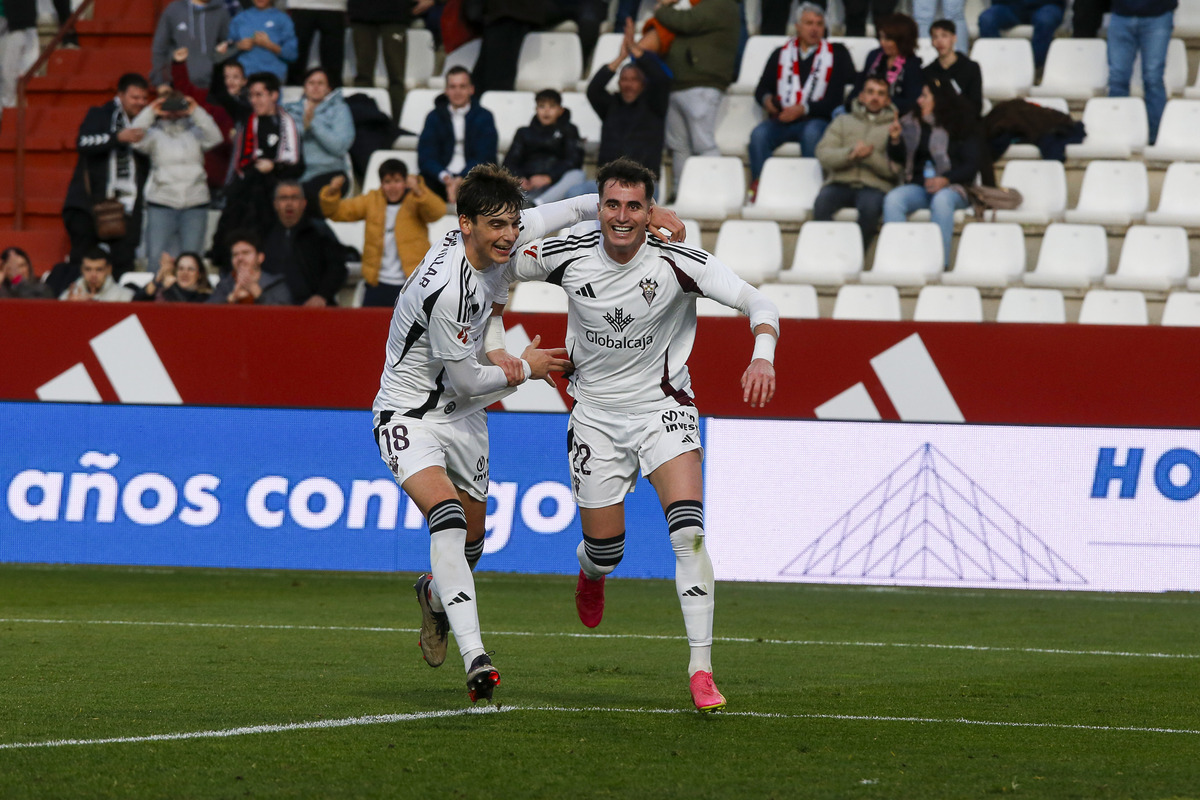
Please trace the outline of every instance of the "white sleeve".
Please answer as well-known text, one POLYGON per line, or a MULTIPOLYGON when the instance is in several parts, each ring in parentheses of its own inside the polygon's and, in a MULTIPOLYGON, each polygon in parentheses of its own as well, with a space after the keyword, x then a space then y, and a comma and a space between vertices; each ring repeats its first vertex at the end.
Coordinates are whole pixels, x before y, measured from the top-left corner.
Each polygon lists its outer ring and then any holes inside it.
POLYGON ((779 313, 776 305, 753 286, 747 283, 739 295, 736 307, 744 314, 749 317, 752 330, 761 324, 769 325, 774 329, 777 339, 780 333, 779 313))
POLYGON ((599 194, 588 194, 521 211, 521 231, 514 247, 514 252, 518 251, 524 244, 544 237, 560 229, 569 227, 585 220, 594 220, 598 218, 599 202, 599 194))
MULTIPOLYGON (((521 281, 544 281, 554 269, 554 265, 546 263, 542 256, 542 250, 546 242, 535 242, 516 249, 506 265, 502 282, 505 287, 514 282, 521 281)), ((504 299, 507 303, 507 292, 504 299)), ((549 241, 559 241, 553 239, 549 241)))
POLYGON ((773 327, 777 335, 780 330, 778 308, 755 288, 736 275, 733 270, 714 256, 709 255, 704 265, 697 265, 692 276, 704 295, 728 307, 736 309, 750 318, 750 324, 752 329, 761 324, 767 324, 773 327))
POLYGON ((486 366, 479 363, 478 359, 473 357, 454 361, 444 361, 448 381, 459 395, 476 397, 492 393, 508 386, 508 380, 502 368, 492 365, 486 366))

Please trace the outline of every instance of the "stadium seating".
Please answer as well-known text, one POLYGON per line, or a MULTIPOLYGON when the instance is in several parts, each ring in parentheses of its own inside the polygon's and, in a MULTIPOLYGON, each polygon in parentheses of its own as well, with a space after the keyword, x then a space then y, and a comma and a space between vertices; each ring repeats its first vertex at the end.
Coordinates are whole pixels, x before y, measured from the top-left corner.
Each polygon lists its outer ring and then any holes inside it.
POLYGON ((518 60, 515 88, 519 91, 537 91, 548 88, 562 90, 575 88, 583 69, 583 55, 579 36, 574 33, 548 32, 535 32, 526 34, 522 42, 518 60))
POLYGON ((861 283, 914 287, 923 285, 939 276, 943 272, 944 261, 941 228, 933 222, 890 222, 883 225, 877 243, 875 259, 871 270, 863 273, 860 277, 861 283))
POLYGON ((1108 269, 1108 248, 1106 231, 1101 225, 1083 225, 1056 223, 1047 227, 1044 233, 1037 264, 1033 272, 1022 275, 1025 286, 1061 289, 1084 289, 1102 280, 1108 269))
POLYGON ((696 310, 697 316, 706 317, 735 317, 740 314, 737 310, 724 305, 708 297, 699 297, 697 300, 696 310))
POLYGON ((970 51, 970 58, 979 63, 982 75, 984 97, 994 101, 1010 99, 1029 94, 1036 73, 1032 48, 1030 41, 1023 39, 995 38, 975 40, 970 51))
POLYGON ((765 163, 760 177, 754 202, 741 208, 742 217, 750 219, 770 219, 778 221, 803 221, 811 213, 815 199, 823 183, 823 174, 818 160, 814 158, 793 158, 776 156, 768 159, 765 163))
MULTIPOLYGON (((432 31, 420 28, 410 28, 407 33, 405 85, 407 89, 411 89, 426 86, 433 74, 435 63, 435 51, 432 31)), ((382 50, 377 60, 376 85, 387 86, 386 68, 380 74, 380 67, 383 63, 382 50)))
POLYGON ((1149 189, 1146 165, 1139 161, 1115 161, 1097 160, 1088 163, 1083 179, 1077 208, 1065 211, 1064 218, 1069 223, 1088 223, 1126 226, 1143 219, 1149 204, 1149 189))
POLYGON ((353 248, 361 259, 365 237, 365 221, 348 222, 326 221, 327 224, 342 245, 353 248))
POLYGON ((1200 128, 1200 99, 1172 99, 1166 105, 1160 123, 1155 143, 1144 150, 1145 160, 1176 161, 1191 160, 1200 161, 1200 136, 1196 135, 1200 128))
POLYGON ((1000 185, 1007 188, 1016 188, 1021 192, 1023 199, 1021 206, 1013 210, 999 210, 995 212, 995 221, 1045 225, 1052 221, 1061 219, 1067 202, 1067 184, 1064 166, 1061 162, 1049 160, 1013 161, 1006 164, 999 180, 1000 185))
POLYGON ((1168 167, 1163 181, 1157 210, 1146 214, 1146 223, 1156 225, 1179 225, 1187 227, 1200 227, 1200 164, 1196 163, 1175 162, 1168 167))
POLYGON ((537 281, 521 282, 511 291, 508 309, 520 313, 566 313, 568 309, 568 299, 565 291, 559 285, 537 281))
POLYGON ((119 285, 126 287, 135 291, 145 287, 155 276, 156 272, 143 271, 129 271, 120 276, 118 281, 119 285))
POLYGON ((960 237, 953 270, 942 275, 942 283, 953 286, 992 287, 1002 288, 1019 279, 1025 268, 1026 255, 1023 228, 1017 223, 974 223, 965 226, 960 237))
POLYGON ((378 168, 385 160, 393 158, 403 161, 411 174, 419 173, 417 157, 416 152, 411 150, 378 150, 372 153, 365 170, 364 181, 362 189, 363 193, 379 188, 380 180, 378 173, 378 168))
POLYGON ((428 82, 429 87, 440 90, 444 87, 446 73, 451 69, 457 66, 462 66, 469 70, 473 70, 481 49, 482 43, 482 38, 475 38, 452 51, 446 55, 440 75, 431 77, 428 82))
POLYGON ((1187 0, 1182 0, 1174 12, 1174 35, 1186 38, 1200 38, 1200 6, 1187 0))
MULTIPOLYGON (((1181 94, 1186 87, 1188 72, 1187 49, 1186 44, 1182 39, 1172 38, 1169 43, 1164 74, 1164 83, 1168 96, 1176 96, 1181 94)), ((1141 72, 1141 52, 1135 58, 1131 80, 1130 89, 1132 95, 1140 97, 1145 92, 1141 72)))
POLYGON ((830 36, 828 41, 843 44, 850 54, 856 71, 861 72, 865 69, 867 56, 873 50, 879 48, 879 41, 873 37, 830 36))
POLYGON ((979 289, 973 286, 926 286, 921 289, 917 299, 913 317, 914 321, 971 322, 983 322, 982 301, 979 289))
POLYGON ((776 279, 782 268, 782 236, 777 222, 760 220, 726 220, 720 227, 714 252, 717 259, 730 266, 740 278, 755 285, 776 279))
POLYGON ((1102 39, 1059 38, 1052 42, 1045 62, 1041 84, 1030 88, 1031 96, 1061 96, 1073 100, 1085 100, 1107 91, 1107 42, 1102 39))
POLYGON ((1184 90, 1184 97, 1188 99, 1200 99, 1200 71, 1198 71, 1195 83, 1184 90))
POLYGON ((851 222, 809 221, 802 226, 796 242, 794 258, 790 269, 780 272, 780 282, 839 286, 854 278, 862 271, 864 258, 861 232, 859 226, 851 222))
POLYGON ((1065 323, 1066 319, 1064 298, 1062 292, 1055 289, 1014 287, 1005 290, 998 307, 996 321, 1018 323, 1065 323))
POLYGON ((727 93, 753 95, 754 91, 773 50, 783 45, 788 40, 788 36, 776 35, 756 35, 748 38, 745 45, 736 81, 728 87, 727 93))
POLYGON ((562 98, 563 106, 571 112, 571 121, 578 129, 582 139, 585 152, 593 156, 598 152, 601 133, 602 122, 588 101, 585 94, 577 92, 562 92, 562 98))
POLYGON ((1093 289, 1086 294, 1080 309, 1079 324, 1125 325, 1148 325, 1148 311, 1145 296, 1141 291, 1097 289, 1093 289))
POLYGON ((435 100, 442 91, 433 89, 414 89, 406 92, 405 98, 399 118, 399 126, 404 130, 412 133, 401 135, 393 145, 398 148, 415 150, 427 116, 435 108, 435 100))
POLYGON ((534 91, 506 91, 492 90, 483 94, 479 101, 480 105, 492 112, 494 117, 498 135, 498 148, 501 154, 508 150, 518 129, 529 124, 535 113, 534 91))
POLYGON ((803 285, 772 283, 766 283, 758 287, 761 293, 775 304, 779 311, 781 318, 796 319, 814 319, 819 317, 817 292, 811 285, 803 285))
MULTIPOLYGON (((590 81, 602 68, 610 63, 619 55, 624 37, 622 32, 608 32, 600 35, 594 48, 588 69, 585 76, 577 83, 577 90, 584 93, 590 81)), ((616 77, 615 73, 609 87, 611 91, 615 89, 616 77)))
POLYGON ((1161 322, 1162 326, 1191 327, 1200 327, 1200 293, 1190 292, 1175 292, 1169 295, 1164 306, 1161 322))
POLYGON ((702 237, 702 228, 698 220, 687 218, 681 219, 685 229, 685 243, 697 247, 701 247, 702 237))
MULTIPOLYGON (((355 95, 365 95, 369 97, 374 101, 381 112, 390 117, 393 116, 390 93, 385 89, 376 87, 354 87, 348 86, 342 88, 342 93, 343 97, 347 97, 355 95)), ((416 90, 409 90, 406 94, 406 102, 408 94, 416 90)))
POLYGON ((745 179, 742 161, 735 157, 716 157, 694 156, 685 161, 680 179, 678 194, 674 209, 679 216, 696 218, 700 220, 722 220, 740 213, 745 195, 745 179))
POLYGON ((847 320, 872 320, 899 321, 901 317, 901 310, 899 290, 894 286, 871 286, 853 284, 842 286, 837 293, 831 318, 847 320))
POLYGON ((715 135, 715 141, 722 155, 739 157, 744 159, 748 157, 748 145, 751 133, 756 126, 764 119, 763 109, 751 95, 726 94, 722 97, 718 111, 715 135))
POLYGON ((1067 157, 1077 159, 1127 159, 1133 153, 1142 151, 1148 144, 1148 122, 1144 101, 1139 97, 1111 98, 1089 98, 1084 110, 1082 120, 1087 132, 1084 143, 1068 145, 1066 151, 1067 157))
POLYGON ((1135 289, 1145 291, 1163 291, 1183 285, 1188 280, 1189 260, 1187 231, 1180 227, 1134 225, 1126 232, 1116 273, 1105 277, 1104 284, 1109 289, 1135 289))
POLYGON ((458 216, 455 214, 447 214, 442 217, 428 224, 428 233, 431 245, 435 245, 450 231, 458 230, 459 226, 458 216))

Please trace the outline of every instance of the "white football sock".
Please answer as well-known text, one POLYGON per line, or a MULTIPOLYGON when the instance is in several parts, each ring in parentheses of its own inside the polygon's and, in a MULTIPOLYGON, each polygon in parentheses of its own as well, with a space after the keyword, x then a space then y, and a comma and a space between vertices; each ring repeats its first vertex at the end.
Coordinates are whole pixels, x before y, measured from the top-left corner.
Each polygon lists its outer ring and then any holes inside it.
POLYGON ((596 580, 612 572, 620 562, 623 557, 626 534, 623 532, 616 537, 609 539, 598 539, 585 535, 577 547, 577 557, 582 571, 590 580, 596 580))
POLYGON ((429 514, 431 569, 433 580, 431 594, 444 609, 464 660, 464 668, 469 670, 472 660, 484 652, 478 618, 473 576, 465 555, 466 523, 463 507, 458 500, 446 500, 433 507, 429 514))
POLYGON ((666 509, 672 547, 676 556, 676 584, 690 647, 689 675, 699 671, 712 672, 711 651, 713 626, 715 581, 712 563, 704 544, 703 507, 699 501, 678 501, 666 509))

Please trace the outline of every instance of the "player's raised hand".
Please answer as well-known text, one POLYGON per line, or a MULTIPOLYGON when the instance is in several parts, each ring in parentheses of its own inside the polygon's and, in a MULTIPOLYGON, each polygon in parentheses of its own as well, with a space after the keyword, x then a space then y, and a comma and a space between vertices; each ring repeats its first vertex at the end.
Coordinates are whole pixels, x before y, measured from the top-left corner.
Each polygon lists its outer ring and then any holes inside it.
POLYGON ((684 242, 686 231, 682 220, 672 211, 661 206, 655 205, 651 208, 648 229, 650 234, 665 242, 684 242), (666 235, 659 229, 666 229, 666 235))
POLYGON ((502 368, 505 374, 509 386, 517 386, 525 380, 524 370, 522 360, 502 349, 496 349, 486 353, 488 360, 493 364, 502 368))
POLYGON ((573 364, 567 358, 569 352, 564 348, 539 349, 540 335, 535 335, 531 343, 522 354, 522 358, 531 365, 531 378, 546 379, 550 385, 554 385, 551 373, 562 373, 574 369, 573 364))
POLYGON ((776 384, 775 370, 771 362, 763 358, 759 358, 752 361, 741 378, 741 384, 743 388, 743 400, 753 407, 764 407, 772 399, 775 392, 776 384))

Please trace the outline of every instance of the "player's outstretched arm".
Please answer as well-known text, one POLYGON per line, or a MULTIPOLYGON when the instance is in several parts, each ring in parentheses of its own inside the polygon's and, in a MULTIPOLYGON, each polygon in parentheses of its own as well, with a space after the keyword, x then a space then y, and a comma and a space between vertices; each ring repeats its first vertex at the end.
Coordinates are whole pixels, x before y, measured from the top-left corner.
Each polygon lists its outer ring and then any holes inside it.
POLYGON ((501 368, 509 381, 509 385, 516 385, 525 379, 524 365, 521 359, 511 354, 506 350, 504 326, 502 316, 504 309, 504 305, 499 303, 493 303, 492 313, 485 327, 485 331, 482 340, 482 348, 485 356, 490 363, 501 368))
POLYGON ((553 385, 552 373, 562 373, 573 369, 573 363, 567 359, 568 351, 564 348, 539 349, 540 335, 535 335, 531 343, 522 354, 521 360, 529 364, 531 371, 531 377, 546 379, 549 384, 553 385))
POLYGON ((776 387, 776 378, 773 362, 775 346, 779 334, 772 325, 763 323, 755 326, 755 347, 751 363, 742 375, 743 399, 752 407, 764 407, 773 398, 776 387))

